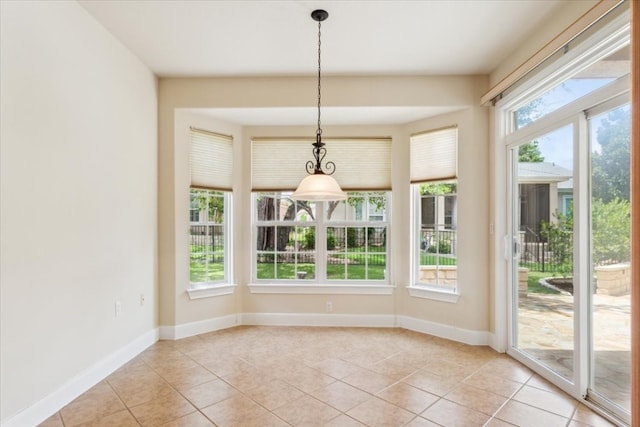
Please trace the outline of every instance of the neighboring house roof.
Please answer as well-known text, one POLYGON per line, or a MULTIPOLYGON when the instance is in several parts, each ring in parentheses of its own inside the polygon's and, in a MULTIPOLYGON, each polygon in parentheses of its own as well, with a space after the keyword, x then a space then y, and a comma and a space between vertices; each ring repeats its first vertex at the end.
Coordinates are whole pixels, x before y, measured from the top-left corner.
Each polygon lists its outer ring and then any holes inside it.
POLYGON ((570 180, 573 175, 572 171, 570 170, 550 162, 523 162, 518 164, 518 181, 521 183, 547 183, 562 182, 570 180))
POLYGON ((573 189, 573 178, 559 183, 558 184, 558 188, 559 192, 571 192, 573 189))

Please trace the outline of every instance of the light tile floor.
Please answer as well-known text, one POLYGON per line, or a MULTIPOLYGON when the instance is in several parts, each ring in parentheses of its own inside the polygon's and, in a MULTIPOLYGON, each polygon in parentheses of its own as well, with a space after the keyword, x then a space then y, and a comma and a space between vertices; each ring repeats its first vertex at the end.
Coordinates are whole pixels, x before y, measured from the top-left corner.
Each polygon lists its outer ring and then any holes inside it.
POLYGON ((487 347, 471 346, 401 329, 280 327, 247 327, 234 328, 176 341, 160 341, 42 423, 42 427, 75 426, 242 426, 332 426, 336 427, 357 426, 531 426, 596 427, 612 425, 514 360, 487 347))

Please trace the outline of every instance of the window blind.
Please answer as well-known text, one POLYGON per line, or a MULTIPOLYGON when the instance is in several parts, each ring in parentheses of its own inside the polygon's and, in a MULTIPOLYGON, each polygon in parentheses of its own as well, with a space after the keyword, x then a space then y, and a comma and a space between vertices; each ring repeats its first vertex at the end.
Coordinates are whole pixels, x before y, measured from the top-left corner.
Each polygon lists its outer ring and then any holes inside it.
POLYGON ((457 127, 450 127, 426 132, 415 135, 410 138, 410 154, 411 158, 410 167, 410 175, 411 183, 416 183, 438 181, 457 178, 457 149, 458 131, 457 127))
MULTIPOLYGON (((323 166, 328 161, 333 161, 337 167, 333 176, 344 191, 386 191, 391 189, 391 138, 325 138, 327 155, 322 162, 323 166)), ((293 191, 307 174, 305 167, 307 161, 314 161, 311 144, 315 141, 307 138, 283 139, 255 138, 252 142, 252 191, 293 191)))
POLYGON ((232 191, 232 146, 233 140, 231 136, 223 135, 212 132, 194 128, 191 128, 190 166, 191 182, 191 187, 228 191, 232 191))

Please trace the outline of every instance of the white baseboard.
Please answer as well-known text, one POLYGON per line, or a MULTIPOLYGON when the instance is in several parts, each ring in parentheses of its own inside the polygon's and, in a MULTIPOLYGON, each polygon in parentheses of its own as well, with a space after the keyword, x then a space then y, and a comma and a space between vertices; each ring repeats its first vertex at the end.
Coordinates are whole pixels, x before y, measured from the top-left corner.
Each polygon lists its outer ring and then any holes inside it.
POLYGON ((61 388, 13 416, 0 422, 2 427, 15 427, 36 426, 102 380, 157 341, 159 337, 157 329, 153 329, 137 338, 118 350, 112 353, 65 383, 61 388))
POLYGON ((495 343, 492 334, 487 331, 475 331, 406 316, 386 315, 372 315, 309 313, 240 313, 236 315, 231 315, 169 327, 160 327, 160 339, 179 339, 240 325, 281 326, 368 327, 399 327, 460 342, 471 345, 490 345, 495 343))
POLYGON ((449 325, 429 321, 406 316, 397 316, 397 326, 402 328, 419 332, 471 345, 490 345, 490 333, 487 331, 477 331, 464 329, 449 325))
POLYGON ((239 325, 238 319, 239 315, 233 314, 225 316, 208 319, 200 321, 182 324, 174 326, 162 326, 159 328, 160 332, 159 337, 164 340, 173 340, 180 339, 218 330, 224 329, 239 325))
POLYGON ((505 345, 506 340, 502 339, 501 339, 494 333, 489 333, 489 346, 497 352, 501 353, 505 353, 506 351, 506 343, 505 345))
POLYGON ((243 313, 239 315, 240 319, 240 324, 245 325, 286 326, 326 326, 349 327, 396 327, 396 315, 370 315, 336 314, 312 313, 305 314, 291 313, 243 313))

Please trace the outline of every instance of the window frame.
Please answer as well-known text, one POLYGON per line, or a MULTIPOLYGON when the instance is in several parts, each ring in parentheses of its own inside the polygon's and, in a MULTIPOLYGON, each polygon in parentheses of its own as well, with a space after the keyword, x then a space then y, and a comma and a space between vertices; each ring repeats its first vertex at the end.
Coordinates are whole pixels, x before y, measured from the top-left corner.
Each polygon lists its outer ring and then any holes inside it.
MULTIPOLYGON (((217 193, 222 193, 222 197, 224 205, 224 212, 222 218, 223 236, 223 271, 224 277, 219 280, 200 282, 191 282, 191 261, 189 261, 189 284, 187 290, 187 294, 191 300, 215 296, 227 295, 232 294, 236 285, 233 284, 232 255, 233 251, 231 234, 233 229, 232 224, 232 191, 226 191, 196 188, 191 187, 189 190, 189 228, 194 225, 202 223, 195 223, 191 221, 192 204, 191 197, 193 191, 203 191, 217 193)), ((191 260, 191 231, 189 231, 188 251, 189 255, 189 260, 191 260)), ((203 225, 209 225, 208 220, 203 225)), ((200 210, 199 215, 204 211, 200 210)))
MULTIPOLYGON (((423 183, 411 184, 411 211, 412 215, 411 228, 411 252, 412 256, 411 269, 411 283, 408 288, 411 296, 436 300, 445 302, 456 303, 459 298, 458 276, 456 276, 456 281, 454 287, 438 283, 438 273, 443 265, 436 264, 436 283, 420 281, 420 270, 422 266, 420 262, 422 251, 422 200, 425 196, 420 193, 420 187, 423 183)), ((455 196, 457 204, 458 192, 452 194, 434 195, 434 197, 448 197, 455 196)), ((438 183, 449 184, 453 183, 458 184, 458 179, 436 182, 438 183)), ((453 229, 457 234, 457 226, 444 229, 448 231, 453 229)), ((446 227, 446 224, 435 223, 432 225, 437 226, 441 225, 446 227)), ((434 203, 434 210, 438 206, 437 199, 434 203)), ((457 209, 454 213, 456 218, 455 222, 457 225, 457 209)), ((458 267, 458 259, 456 255, 456 270, 458 267)), ((446 215, 443 215, 444 222, 446 215)))
MULTIPOLYGON (((458 262, 456 256, 456 281, 454 287, 420 281, 421 259, 422 199, 420 188, 422 184, 437 184, 456 183, 456 203, 458 203, 459 188, 458 173, 459 129, 457 123, 449 126, 427 130, 411 135, 409 140, 411 161, 410 170, 410 226, 411 230, 410 247, 411 260, 410 265, 410 281, 407 287, 410 296, 452 303, 457 303, 459 296, 458 276, 457 272, 458 262), (439 166, 435 170, 429 166, 434 164, 439 166)), ((436 270, 436 278, 441 270, 437 265, 436 270)), ((457 209, 455 212, 457 225, 457 209)), ((456 233, 456 242, 458 237, 456 233)))
MULTIPOLYGON (((257 279, 257 262, 258 250, 256 244, 258 232, 258 227, 282 224, 282 221, 265 221, 257 219, 257 205, 259 196, 278 193, 285 195, 289 192, 251 192, 252 221, 251 282, 248 286, 252 293, 321 294, 377 294, 390 295, 393 289, 389 265, 390 241, 390 227, 391 191, 385 191, 387 208, 385 210, 384 221, 326 219, 327 206, 326 202, 314 202, 315 216, 314 221, 286 221, 287 226, 315 226, 315 274, 313 279, 304 280, 300 279, 257 279), (386 230, 386 249, 385 254, 386 276, 384 280, 327 279, 326 264, 328 256, 326 245, 327 229, 335 226, 343 227, 376 228, 384 226, 386 230)), ((369 207, 363 205, 363 217, 369 214, 369 207)))

